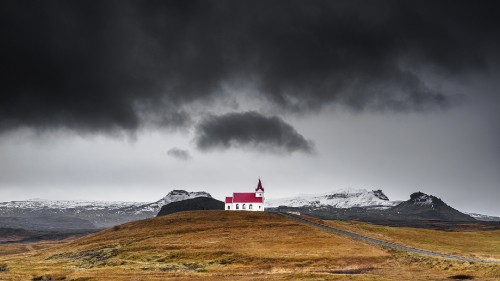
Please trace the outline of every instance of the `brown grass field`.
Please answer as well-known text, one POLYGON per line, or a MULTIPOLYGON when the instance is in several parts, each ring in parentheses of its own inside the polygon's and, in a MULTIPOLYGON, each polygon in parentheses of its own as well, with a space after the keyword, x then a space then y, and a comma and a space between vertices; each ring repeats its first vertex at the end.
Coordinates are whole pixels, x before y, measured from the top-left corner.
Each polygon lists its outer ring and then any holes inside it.
MULTIPOLYGON (((0 280, 80 280, 209 280, 450 280, 468 278, 479 280, 500 280, 500 265, 482 264, 435 258, 387 249, 309 226, 269 213, 262 213, 214 211, 194 211, 181 213, 129 223, 70 241, 50 242, 41 243, 0 245, 0 280)), ((387 234, 382 230, 372 230, 372 225, 366 224, 329 221, 332 225, 341 224, 345 227, 384 237, 402 243, 413 243, 438 250, 488 257, 500 257, 499 248, 486 246, 498 242, 498 234, 469 231, 460 240, 460 231, 452 241, 443 234, 433 245, 427 236, 438 237, 433 233, 428 233, 421 229, 398 229, 398 235, 387 234), (471 247, 467 239, 479 241, 471 247), (437 245, 444 240, 448 242, 444 245, 437 245), (421 239, 415 236, 422 235, 421 239)))
POLYGON ((385 226, 355 221, 323 221, 324 224, 381 240, 401 244, 406 246, 448 254, 468 257, 500 261, 500 230, 464 230, 446 231, 421 228, 401 227, 395 227, 385 226))

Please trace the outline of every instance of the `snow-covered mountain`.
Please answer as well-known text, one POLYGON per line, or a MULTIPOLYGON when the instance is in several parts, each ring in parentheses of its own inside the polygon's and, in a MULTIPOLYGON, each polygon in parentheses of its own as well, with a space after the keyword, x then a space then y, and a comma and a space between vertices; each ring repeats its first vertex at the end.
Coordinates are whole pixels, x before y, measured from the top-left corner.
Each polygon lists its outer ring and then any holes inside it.
POLYGON ((281 206, 296 207, 323 207, 327 206, 337 208, 368 207, 378 208, 383 209, 392 207, 400 203, 400 201, 390 201, 386 195, 380 190, 375 190, 369 191, 365 189, 355 189, 349 188, 347 189, 343 189, 323 194, 317 194, 313 195, 309 194, 302 194, 294 197, 278 199, 266 199, 265 204, 268 207, 277 207, 281 206))
POLYGON ((474 221, 474 218, 455 209, 448 205, 439 198, 420 192, 416 192, 410 195, 410 199, 399 204, 389 210, 395 215, 401 215, 408 218, 419 219, 439 220, 446 221, 474 221))
POLYGON ((120 210, 122 212, 132 213, 137 215, 154 213, 153 217, 158 213, 162 206, 166 205, 170 203, 201 197, 205 197, 212 198, 212 197, 209 193, 202 191, 194 192, 190 192, 183 190, 173 190, 164 197, 157 201, 150 203, 136 204, 132 204, 120 210))
MULTIPOLYGON (((40 221, 44 222, 51 221, 55 218, 60 218, 70 222, 73 229, 79 224, 83 225, 84 221, 87 229, 89 224, 99 228, 109 227, 127 222, 156 216, 162 206, 174 202, 200 197, 206 197, 213 198, 208 192, 190 192, 182 190, 173 190, 164 197, 157 201, 153 202, 125 202, 103 201, 80 201, 32 199, 23 201, 0 202, 0 218, 23 218, 23 225, 18 228, 24 228, 29 225, 31 220, 33 225, 40 225, 40 221)), ((8 227, 15 228, 16 226, 11 224, 17 220, 8 219, 10 223, 8 227)))
POLYGON ((476 221, 471 217, 449 206, 437 197, 420 192, 416 192, 410 195, 410 199, 406 201, 390 201, 381 190, 368 191, 363 189, 347 189, 319 195, 302 195, 292 198, 276 200, 269 200, 268 205, 274 207, 278 207, 278 211, 290 211, 299 212, 302 214, 323 219, 337 219, 348 220, 353 219, 382 222, 393 221, 405 222, 426 221, 445 221, 452 222, 476 221))
POLYGON ((140 206, 148 203, 145 202, 131 202, 109 201, 94 201, 72 200, 54 200, 40 199, 31 199, 20 201, 0 202, 0 210, 11 209, 37 210, 44 209, 57 209, 62 210, 83 208, 95 210, 118 209, 135 205, 140 206))
POLYGON ((494 216, 485 215, 474 213, 468 213, 466 212, 464 213, 472 217, 477 220, 482 221, 500 221, 500 217, 494 216))

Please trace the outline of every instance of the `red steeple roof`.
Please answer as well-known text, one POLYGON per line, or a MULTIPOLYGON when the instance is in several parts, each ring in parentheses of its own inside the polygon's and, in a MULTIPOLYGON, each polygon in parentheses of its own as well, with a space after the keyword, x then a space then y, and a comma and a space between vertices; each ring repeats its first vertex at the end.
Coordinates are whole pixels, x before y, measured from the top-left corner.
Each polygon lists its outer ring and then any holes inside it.
POLYGON ((258 185, 255 191, 258 192, 256 191, 262 190, 264 193, 264 190, 262 186, 261 180, 259 179, 258 185))

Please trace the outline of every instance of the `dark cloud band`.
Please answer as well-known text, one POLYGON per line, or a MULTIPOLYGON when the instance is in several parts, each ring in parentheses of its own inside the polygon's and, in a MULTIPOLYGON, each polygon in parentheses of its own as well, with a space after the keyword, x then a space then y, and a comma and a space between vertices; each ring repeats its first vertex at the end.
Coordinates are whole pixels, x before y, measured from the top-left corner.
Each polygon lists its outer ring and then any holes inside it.
POLYGON ((198 148, 202 150, 227 149, 232 147, 241 148, 250 148, 260 150, 278 152, 290 152, 301 151, 307 153, 312 153, 314 149, 313 143, 306 139, 291 126, 280 118, 275 116, 271 117, 266 117, 254 111, 241 113, 230 113, 218 116, 212 116, 205 118, 202 122, 197 125, 195 142, 198 148))
POLYGON ((191 119, 185 105, 218 99, 223 85, 251 87, 273 106, 289 111, 308 111, 334 102, 355 109, 424 110, 448 105, 449 95, 430 86, 414 69, 429 69, 450 76, 483 69, 500 47, 498 34, 499 20, 495 1, 483 1, 479 4, 472 1, 292 1, 224 1, 16 1, 0 2, 0 32, 2 39, 0 46, 0 130, 24 127, 41 129, 66 128, 83 131, 135 130, 146 122, 170 126, 185 126, 191 119))

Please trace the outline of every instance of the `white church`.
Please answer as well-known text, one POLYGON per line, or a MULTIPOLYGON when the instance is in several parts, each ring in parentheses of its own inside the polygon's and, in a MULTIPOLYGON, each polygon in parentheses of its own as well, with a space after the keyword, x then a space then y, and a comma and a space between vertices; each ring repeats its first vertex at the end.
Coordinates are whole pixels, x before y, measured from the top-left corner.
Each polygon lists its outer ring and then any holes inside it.
POLYGON ((255 192, 245 193, 233 193, 233 197, 226 197, 225 202, 225 210, 248 211, 264 211, 264 189, 262 185, 260 178, 255 192))

